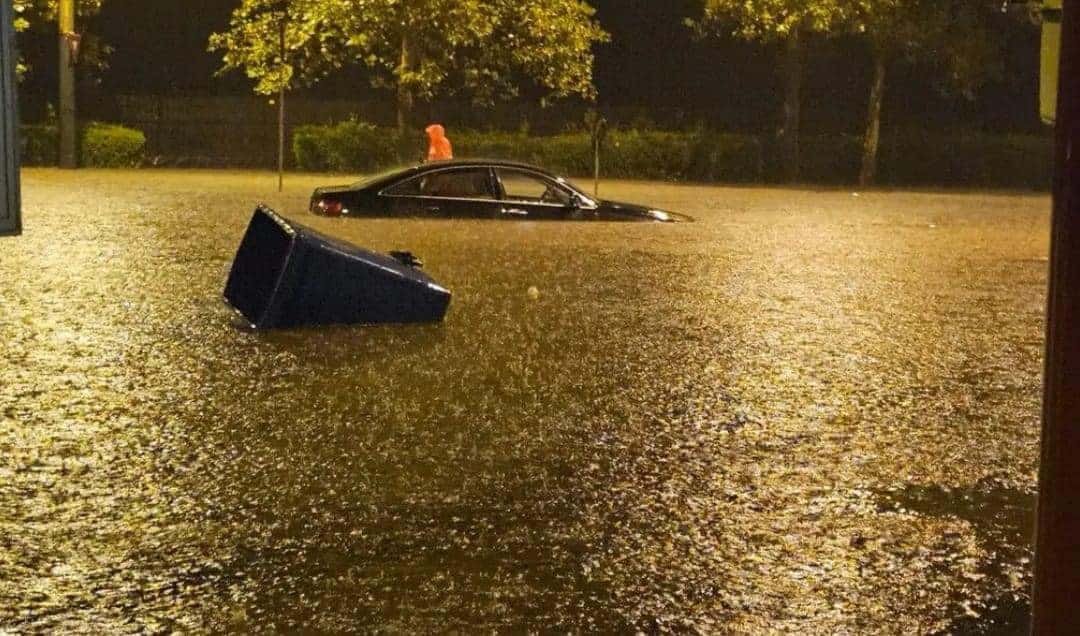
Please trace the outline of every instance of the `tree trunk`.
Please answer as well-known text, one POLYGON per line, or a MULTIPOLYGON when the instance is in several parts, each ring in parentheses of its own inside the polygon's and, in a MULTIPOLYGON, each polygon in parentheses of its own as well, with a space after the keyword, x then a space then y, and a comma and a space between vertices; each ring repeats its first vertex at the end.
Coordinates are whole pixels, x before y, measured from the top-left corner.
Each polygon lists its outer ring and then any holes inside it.
POLYGON ((786 181, 793 182, 799 180, 800 164, 799 131, 801 115, 801 93, 803 69, 801 33, 801 27, 795 26, 785 42, 783 69, 785 86, 784 91, 783 120, 779 136, 783 173, 786 181))
POLYGON ((77 149, 77 135, 76 90, 74 60, 72 58, 72 48, 68 38, 74 36, 75 24, 75 0, 61 0, 58 7, 59 45, 59 131, 60 135, 59 158, 59 167, 69 169, 76 168, 78 164, 77 149))
POLYGON ((862 161, 859 179, 859 186, 864 187, 872 185, 877 177, 880 136, 881 110, 885 87, 886 69, 886 61, 884 53, 880 51, 874 51, 874 74, 871 88, 864 140, 862 161))
POLYGON ((397 101, 397 124, 399 132, 404 132, 408 126, 414 104, 414 100, 411 90, 403 79, 404 75, 411 71, 413 63, 408 32, 402 33, 401 50, 401 60, 398 72, 397 101))

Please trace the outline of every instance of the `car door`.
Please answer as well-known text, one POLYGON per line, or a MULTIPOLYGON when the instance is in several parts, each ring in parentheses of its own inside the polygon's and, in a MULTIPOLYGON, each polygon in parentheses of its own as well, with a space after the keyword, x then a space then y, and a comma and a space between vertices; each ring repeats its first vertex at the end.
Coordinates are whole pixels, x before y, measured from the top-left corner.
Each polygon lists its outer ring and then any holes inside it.
POLYGON ((499 212, 505 218, 525 218, 543 220, 555 220, 568 218, 573 210, 571 192, 553 180, 541 174, 517 168, 497 167, 495 171, 497 178, 501 206, 499 212))
POLYGON ((387 199, 392 214, 403 216, 418 216, 434 218, 493 218, 498 216, 499 205, 490 169, 486 167, 458 167, 428 171, 385 189, 381 195, 387 199))

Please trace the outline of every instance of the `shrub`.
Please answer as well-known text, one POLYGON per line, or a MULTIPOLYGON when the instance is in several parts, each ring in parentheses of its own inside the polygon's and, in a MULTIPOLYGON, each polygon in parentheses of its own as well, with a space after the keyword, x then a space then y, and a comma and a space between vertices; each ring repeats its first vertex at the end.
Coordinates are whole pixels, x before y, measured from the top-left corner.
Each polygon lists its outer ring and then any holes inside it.
POLYGON ((450 135, 458 157, 513 160, 538 165, 558 173, 580 175, 592 173, 591 139, 586 133, 567 133, 553 136, 535 137, 520 133, 458 131, 450 135))
MULTIPOLYGON (((1052 142, 1048 136, 1031 135, 945 134, 923 131, 906 131, 883 136, 879 159, 880 184, 901 186, 920 185, 1028 188, 1048 188, 1052 169, 1052 142)), ((688 132, 672 132, 642 129, 614 129, 607 135, 601 157, 601 175, 612 178, 741 183, 779 180, 781 173, 778 140, 743 134, 718 133, 704 129, 688 132)), ((304 126, 295 131, 293 145, 300 169, 348 172, 369 172, 397 164, 416 162, 427 146, 422 132, 400 135, 394 130, 356 121, 329 126, 304 126)), ((585 132, 575 131, 541 137, 519 132, 452 130, 450 134, 457 157, 514 160, 541 166, 560 174, 582 177, 593 174, 592 138, 585 132)), ((827 134, 804 134, 801 138, 801 173, 803 182, 834 185, 855 183, 859 172, 863 142, 858 134, 827 134)))
MULTIPOLYGON (((601 157, 603 175, 611 178, 678 179, 745 182, 758 180, 762 172, 762 148, 756 138, 744 135, 716 134, 705 131, 682 133, 631 129, 612 131, 606 139, 601 157)), ((293 135, 293 148, 300 169, 316 171, 368 172, 403 162, 412 162, 423 155, 427 140, 421 135, 400 135, 395 131, 356 121, 330 126, 302 126, 293 135)), ((536 137, 520 132, 492 132, 456 129, 450 133, 457 157, 514 160, 542 166, 556 173, 583 176, 593 172, 592 138, 585 132, 570 132, 552 136, 536 137)))
POLYGON ((842 134, 831 134, 803 135, 800 141, 800 163, 801 179, 810 182, 829 185, 850 184, 856 182, 860 171, 863 146, 863 141, 860 135, 842 134))
POLYGON ((927 131, 910 130, 890 135, 883 140, 880 159, 881 182, 893 185, 922 185, 1035 189, 1048 189, 1051 184, 1053 169, 1053 139, 1048 135, 1010 135, 969 132, 940 134, 927 131))
POLYGON ((59 135, 57 126, 47 125, 22 125, 20 129, 20 145, 21 161, 23 165, 34 166, 51 166, 58 164, 58 155, 59 135))
POLYGON ((399 161, 399 136, 396 131, 377 127, 371 124, 355 120, 351 120, 330 126, 309 125, 297 128, 293 135, 293 148, 298 167, 304 170, 344 172, 367 172, 393 165, 399 161))
POLYGON ((117 125, 93 123, 85 127, 82 133, 81 156, 81 165, 91 167, 112 168, 139 167, 144 162, 146 139, 141 131, 117 125))
POLYGON ((313 125, 299 126, 294 131, 292 137, 292 145, 296 165, 302 170, 321 172, 328 170, 327 154, 324 150, 327 140, 329 127, 313 125))
POLYGON ((761 181, 764 175, 764 157, 762 143, 756 136, 737 134, 716 134, 709 131, 699 131, 694 140, 689 162, 684 177, 698 182, 730 182, 745 183, 761 181))

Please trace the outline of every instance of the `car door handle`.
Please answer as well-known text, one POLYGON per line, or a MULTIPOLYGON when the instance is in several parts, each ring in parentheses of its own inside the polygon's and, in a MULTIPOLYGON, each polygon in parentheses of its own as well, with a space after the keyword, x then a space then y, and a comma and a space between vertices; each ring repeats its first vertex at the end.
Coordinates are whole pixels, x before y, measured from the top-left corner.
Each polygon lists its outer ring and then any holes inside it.
POLYGON ((528 216, 528 211, 517 208, 502 208, 501 213, 505 215, 518 216, 528 216))
POLYGON ((440 206, 434 205, 427 205, 429 206, 425 206, 425 211, 429 213, 439 213, 440 211, 440 206))

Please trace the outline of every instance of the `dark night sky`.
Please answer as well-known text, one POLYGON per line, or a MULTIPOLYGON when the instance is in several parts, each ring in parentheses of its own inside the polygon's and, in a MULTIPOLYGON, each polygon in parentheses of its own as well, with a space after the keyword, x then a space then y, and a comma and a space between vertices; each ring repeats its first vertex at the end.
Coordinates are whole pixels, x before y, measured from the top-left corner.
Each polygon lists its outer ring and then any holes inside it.
MULTIPOLYGON (((637 108, 658 113, 683 110, 708 114, 711 120, 736 128, 770 127, 778 105, 774 50, 738 41, 695 42, 682 20, 700 11, 701 0, 595 0, 600 22, 614 37, 597 51, 596 81, 604 108, 637 108)), ((209 33, 226 28, 230 13, 240 0, 106 0, 102 12, 90 27, 115 49, 98 87, 84 87, 89 96, 184 93, 201 94, 248 94, 250 83, 236 72, 224 77, 214 76, 221 59, 205 50, 209 33)), ((1006 81, 990 86, 976 103, 944 98, 927 82, 925 69, 898 69, 890 79, 886 117, 918 124, 973 122, 999 128, 1027 128, 1035 126, 1038 61, 1037 31, 1012 34, 1006 81)), ((815 46, 807 72, 805 116, 810 127, 830 128, 858 122, 865 103, 868 78, 867 62, 856 43, 833 43, 815 46)), ((48 67, 52 61, 53 38, 39 35, 21 38, 26 54, 38 69, 24 83, 29 115, 54 91, 48 67)), ((320 86, 320 94, 338 98, 369 97, 373 94, 359 71, 320 86)))

